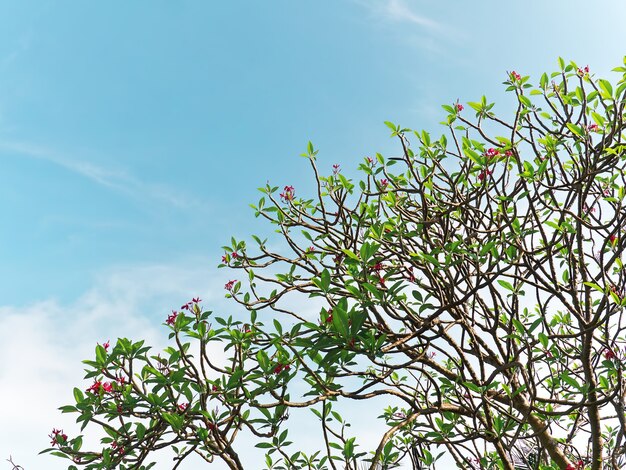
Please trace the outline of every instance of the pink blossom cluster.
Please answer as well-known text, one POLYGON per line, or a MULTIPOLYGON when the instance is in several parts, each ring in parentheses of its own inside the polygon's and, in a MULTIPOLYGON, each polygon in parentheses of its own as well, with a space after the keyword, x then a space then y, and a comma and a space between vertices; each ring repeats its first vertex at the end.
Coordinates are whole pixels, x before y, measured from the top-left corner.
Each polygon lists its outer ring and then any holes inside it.
POLYGON ((280 197, 283 202, 288 202, 293 200, 295 196, 295 190, 293 186, 288 185, 284 187, 284 189, 282 193, 280 193, 280 197))

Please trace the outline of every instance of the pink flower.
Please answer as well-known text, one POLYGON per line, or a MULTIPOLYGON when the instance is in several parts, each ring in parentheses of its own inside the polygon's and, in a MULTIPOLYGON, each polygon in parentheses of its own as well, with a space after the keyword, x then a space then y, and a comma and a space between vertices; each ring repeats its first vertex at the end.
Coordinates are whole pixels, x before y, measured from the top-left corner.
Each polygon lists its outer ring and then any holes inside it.
POLYGON ((236 282, 238 282, 235 280, 231 280, 227 282, 224 287, 227 291, 232 291, 236 282))
POLYGON ((284 371, 286 371, 290 370, 290 366, 289 364, 285 364, 277 363, 273 370, 274 374, 278 374, 284 371))
POLYGON ((368 163, 372 166, 376 165, 375 164, 374 160, 373 158, 368 156, 369 157, 366 157, 368 163))
POLYGON ((380 183, 383 188, 387 186, 389 182, 388 181, 387 179, 382 179, 380 182, 380 183))
POLYGON ((68 436, 62 431, 64 430, 53 429, 49 436, 51 439, 51 445, 61 447, 61 445, 63 445, 67 442, 68 436))
POLYGON ((492 171, 488 170, 484 170, 479 173, 478 178, 481 182, 482 181, 486 178, 485 177, 492 174, 492 171))
POLYGON ((86 390, 87 393, 91 393, 95 394, 99 393, 101 386, 102 388, 102 383, 101 381, 95 380, 93 384, 88 388, 86 390))
POLYGON ((588 74, 590 70, 588 65, 583 68, 578 68, 577 70, 577 74, 582 77, 583 76, 588 74))
POLYGON ((221 259, 221 260, 223 264, 227 264, 228 263, 228 259, 226 255, 223 255, 221 259))
POLYGON ((197 304, 201 302, 202 301, 199 297, 197 298, 192 298, 192 303, 197 304))
POLYGON ((600 131, 598 124, 594 123, 593 123, 589 125, 588 124, 587 130, 590 132, 599 132, 599 129, 600 131))
POLYGON ((103 382, 101 386, 105 393, 111 393, 112 391, 112 383, 110 382, 103 382))
POLYGON ((575 465, 570 463, 565 468, 565 470, 583 470, 584 466, 584 462, 582 460, 578 460, 576 464, 575 465))
POLYGON ((490 148, 485 152, 485 156, 489 157, 487 158, 492 158, 498 156, 500 151, 494 148, 490 148))
POLYGON ((371 267, 372 270, 377 271, 377 272, 382 270, 383 268, 383 264, 379 262, 377 263, 371 267))
POLYGON ((516 71, 512 71, 510 74, 511 78, 512 79, 516 81, 520 81, 521 80, 521 76, 516 71))
POLYGON ((605 349, 604 352, 604 356, 606 360, 611 360, 616 358, 616 354, 610 349, 605 349))
POLYGON ((596 210, 595 206, 589 207, 585 202, 583 205, 583 211, 586 213, 595 213, 596 211, 596 210))
POLYGON ((463 105, 457 102, 456 105, 456 111, 459 112, 463 111, 464 107, 463 105))
POLYGON ((102 345, 105 350, 105 351, 109 351, 108 350, 110 346, 110 340, 106 340, 108 341, 102 344, 104 345, 102 345))
POLYGON ((189 407, 189 403, 182 403, 178 405, 179 410, 182 412, 183 412, 189 407))
POLYGON ((509 157, 513 155, 513 152, 510 150, 506 150, 504 154, 507 157, 509 157))
POLYGON ((178 314, 179 313, 174 310, 172 310, 172 313, 168 316, 166 320, 166 324, 171 326, 174 325, 176 318, 178 314))
POLYGON ((232 252, 231 256, 233 259, 237 259, 239 256, 237 252, 235 251, 236 252, 232 252))
POLYGON ((293 186, 285 186, 284 188, 284 192, 280 194, 280 198, 285 202, 291 201, 294 199, 295 195, 295 190, 293 186))
POLYGON ((336 175, 340 172, 340 165, 338 164, 333 164, 332 166, 333 170, 333 174, 336 175))
POLYGON ((617 240, 617 236, 614 234, 613 234, 609 236, 609 242, 614 245, 617 240))

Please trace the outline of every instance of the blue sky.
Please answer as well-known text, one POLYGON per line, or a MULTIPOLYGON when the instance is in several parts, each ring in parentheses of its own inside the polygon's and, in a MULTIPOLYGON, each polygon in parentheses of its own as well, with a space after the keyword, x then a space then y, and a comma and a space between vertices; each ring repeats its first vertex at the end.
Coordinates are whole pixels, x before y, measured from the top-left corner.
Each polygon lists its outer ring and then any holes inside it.
POLYGON ((201 0, 110 2, 25 0, 0 3, 0 214, 0 393, 15 405, 12 410, 0 410, 0 422, 13 424, 0 431, 0 459, 12 454, 26 468, 64 468, 34 455, 46 444, 46 433, 59 422, 55 408, 69 400, 72 386, 81 380, 80 360, 90 354, 95 343, 119 336, 148 336, 157 344, 164 339, 159 324, 169 309, 199 294, 217 310, 230 308, 222 299, 225 272, 215 270, 221 254, 219 247, 232 236, 272 232, 254 219, 248 204, 258 199, 256 188, 269 181, 277 185, 293 184, 302 194, 312 187, 305 160, 298 157, 310 139, 320 151, 318 164, 328 172, 336 162, 349 174, 366 154, 398 152, 382 121, 439 132, 443 103, 472 101, 486 93, 505 114, 508 100, 501 85, 507 70, 534 75, 555 69, 558 55, 578 62, 605 76, 624 57, 626 7, 619 1, 584 2, 577 0, 545 2, 375 0, 206 2, 201 0), (38 405, 26 404, 27 397, 36 398, 38 405))

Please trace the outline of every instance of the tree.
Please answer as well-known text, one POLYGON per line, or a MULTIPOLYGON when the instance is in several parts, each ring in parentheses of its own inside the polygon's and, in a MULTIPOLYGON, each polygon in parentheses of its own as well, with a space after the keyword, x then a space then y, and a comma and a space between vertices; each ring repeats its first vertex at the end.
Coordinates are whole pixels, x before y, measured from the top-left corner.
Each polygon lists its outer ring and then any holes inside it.
POLYGON ((177 455, 175 467, 191 452, 225 461, 231 469, 243 469, 233 441, 241 428, 254 433, 267 453, 267 468, 354 469, 365 459, 369 468, 391 468, 403 460, 420 469, 434 468, 442 452, 465 469, 617 469, 625 467, 625 280, 622 257, 626 241, 624 107, 626 96, 626 66, 614 69, 623 75, 616 85, 559 58, 560 71, 540 76, 538 86, 516 72, 507 73, 506 88, 516 99, 511 121, 498 118, 486 96, 474 103, 445 105, 447 134, 435 141, 426 131, 417 132, 386 122, 403 153, 398 158, 366 157, 358 167, 364 178, 356 184, 335 165, 328 177, 319 172, 316 149, 309 143, 306 154, 317 185, 312 197, 299 195, 293 186, 260 188, 263 196, 253 208, 256 216, 269 220, 279 235, 270 242, 254 235, 252 246, 233 238, 220 265, 237 273, 226 285, 227 295, 249 312, 245 320, 212 316, 196 298, 166 318, 172 344, 160 355, 152 355, 143 343, 120 338, 113 348, 97 345, 95 360, 86 361, 93 384, 85 391, 74 389, 76 404, 60 408, 78 414, 78 423, 95 423, 107 433, 97 451, 82 451, 82 437, 69 438, 61 431, 53 430, 51 451, 87 468, 151 468, 147 461, 153 450, 172 445, 177 455), (386 429, 372 453, 359 452, 337 408, 347 400, 364 400, 385 395, 396 402, 382 412, 386 429), (321 425, 324 448, 309 455, 288 440, 287 417, 293 407, 309 407, 321 425), (224 364, 213 363, 206 349, 216 341, 230 354, 224 364), (320 304, 315 320, 301 313, 303 300, 320 304), (293 397, 294 384, 306 384, 306 393, 293 397))

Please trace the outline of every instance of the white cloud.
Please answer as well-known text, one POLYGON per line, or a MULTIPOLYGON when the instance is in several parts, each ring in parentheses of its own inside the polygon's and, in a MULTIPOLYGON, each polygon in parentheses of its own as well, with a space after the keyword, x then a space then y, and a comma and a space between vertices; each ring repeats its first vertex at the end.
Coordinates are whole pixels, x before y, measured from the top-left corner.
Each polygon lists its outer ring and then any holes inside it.
POLYGON ((29 470, 44 468, 52 470, 67 468, 67 461, 47 455, 37 456, 38 452, 49 444, 47 437, 53 426, 75 435, 80 430, 73 415, 62 415, 57 409, 61 405, 72 403, 72 387, 86 387, 81 360, 93 357, 95 344, 125 336, 135 340, 144 339, 158 351, 165 346, 167 332, 161 325, 170 310, 194 296, 199 296, 210 303, 220 306, 223 291, 220 282, 213 291, 208 269, 190 268, 186 266, 151 265, 111 269, 97 278, 96 285, 71 304, 63 305, 53 299, 24 306, 0 306, 0 394, 2 401, 0 408, 0 458, 7 459, 12 456, 15 463, 29 470))
MULTIPOLYGON (((67 468, 68 461, 48 455, 36 455, 50 443, 47 437, 53 427, 63 429, 71 437, 79 434, 79 425, 75 423, 76 415, 59 413, 58 406, 72 403, 72 388, 87 388, 81 361, 93 357, 95 344, 123 336, 135 340, 143 339, 157 351, 162 350, 167 341, 167 331, 161 325, 171 308, 175 308, 195 296, 201 296, 204 307, 223 315, 238 315, 237 306, 223 297, 227 272, 211 272, 205 268, 190 268, 193 263, 175 265, 120 266, 102 273, 97 277, 93 287, 72 302, 64 305, 53 299, 24 306, 0 306, 0 392, 2 399, 0 410, 0 459, 12 458, 26 470, 46 469, 59 470, 67 468)), ((362 450, 374 449, 382 433, 382 423, 375 419, 384 406, 385 399, 372 403, 345 403, 338 408, 353 423, 348 434, 357 436, 362 450)), ((319 422, 308 409, 292 411, 289 423, 291 439, 298 450, 322 449, 319 422)), ((256 464, 264 453, 254 447, 259 439, 243 431, 234 445, 246 467, 259 468, 256 464)), ((319 306, 314 302, 301 302, 298 312, 307 317, 316 318, 319 306)), ((85 432, 86 449, 97 444, 97 427, 88 427, 85 432)), ((157 470, 172 468, 169 455, 159 454, 157 470)), ((198 468, 203 462, 193 458, 180 468, 185 469, 198 468)), ((227 469, 223 463, 217 461, 210 466, 219 470, 227 469)), ((213 351, 215 361, 219 362, 222 350, 213 351)))

